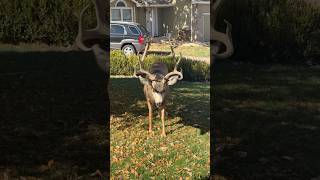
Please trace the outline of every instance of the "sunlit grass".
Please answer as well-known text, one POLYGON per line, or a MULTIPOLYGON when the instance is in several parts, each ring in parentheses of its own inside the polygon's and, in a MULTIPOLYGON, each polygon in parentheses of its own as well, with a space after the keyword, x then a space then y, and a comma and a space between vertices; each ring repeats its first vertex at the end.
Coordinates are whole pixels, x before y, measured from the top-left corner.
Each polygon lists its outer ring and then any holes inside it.
MULTIPOLYGON (((122 177, 126 179, 165 178, 172 178, 176 179, 180 177, 184 178, 189 177, 195 178, 206 177, 209 175, 209 150, 210 146, 209 121, 209 84, 199 83, 180 82, 173 88, 169 102, 168 107, 169 114, 166 120, 166 127, 167 137, 163 138, 160 137, 160 121, 159 117, 154 118, 153 122, 154 134, 149 136, 147 129, 147 107, 143 95, 142 86, 136 78, 116 78, 111 80, 110 88, 111 106, 111 177, 122 177)), ((157 113, 155 110, 154 114, 156 117, 157 113)))
MULTIPOLYGON (((183 44, 175 48, 175 52, 176 54, 180 54, 180 52, 183 56, 198 57, 205 57, 209 58, 210 56, 210 47, 208 46, 201 45, 197 44, 190 43, 186 44, 183 44)), ((171 52, 169 44, 153 43, 155 44, 151 44, 149 51, 162 52, 171 52)))

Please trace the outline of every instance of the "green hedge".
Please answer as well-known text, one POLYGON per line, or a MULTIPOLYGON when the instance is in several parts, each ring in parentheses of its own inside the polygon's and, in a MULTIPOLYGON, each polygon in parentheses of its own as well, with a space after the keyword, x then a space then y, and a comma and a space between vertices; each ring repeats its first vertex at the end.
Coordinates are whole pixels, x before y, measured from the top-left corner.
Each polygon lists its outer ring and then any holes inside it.
POLYGON ((232 31, 235 48, 233 59, 256 62, 273 62, 286 63, 303 62, 309 60, 316 60, 320 63, 319 59, 320 55, 320 2, 315 1, 318 5, 312 5, 309 0, 230 0, 224 1, 219 12, 217 25, 219 30, 223 30, 225 26, 223 19, 229 20, 233 27, 232 31))
POLYGON ((93 5, 91 0, 0 0, 0 42, 17 44, 21 42, 28 43, 40 43, 62 45, 69 45, 73 44, 78 30, 78 19, 79 13, 86 5, 91 4, 91 6, 84 19, 85 26, 90 27, 94 27, 96 22, 93 5))
MULTIPOLYGON (((110 56, 110 75, 124 75, 131 76, 134 72, 134 68, 139 69, 138 56, 131 56, 127 57, 121 52, 123 51, 111 51, 110 56)), ((206 63, 183 58, 180 63, 179 68, 183 69, 184 80, 191 81, 210 81, 210 65, 206 64, 206 63)), ((164 56, 148 55, 144 61, 144 68, 147 69, 153 62, 160 61, 165 63, 170 71, 174 69, 175 63, 171 56, 164 56)))

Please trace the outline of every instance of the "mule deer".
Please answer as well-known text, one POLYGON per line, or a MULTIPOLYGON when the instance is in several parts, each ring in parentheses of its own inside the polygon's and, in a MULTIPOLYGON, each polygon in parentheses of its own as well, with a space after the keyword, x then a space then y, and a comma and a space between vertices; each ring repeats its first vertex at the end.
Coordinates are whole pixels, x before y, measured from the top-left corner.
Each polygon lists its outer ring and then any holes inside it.
MULTIPOLYGON (((139 59, 140 70, 134 74, 139 77, 140 81, 144 86, 144 94, 146 99, 149 112, 148 118, 149 120, 149 133, 152 133, 152 115, 153 107, 156 106, 160 111, 160 115, 162 123, 162 131, 161 136, 166 136, 165 129, 165 124, 164 119, 165 121, 166 98, 169 90, 169 86, 174 85, 178 80, 182 80, 183 76, 182 71, 178 71, 177 68, 181 60, 181 55, 176 63, 173 71, 168 73, 168 69, 166 65, 162 62, 156 62, 152 64, 148 71, 143 69, 143 62, 150 44, 148 42, 145 49, 141 59, 139 59)), ((172 54, 174 60, 175 58, 172 46, 171 45, 172 54)))

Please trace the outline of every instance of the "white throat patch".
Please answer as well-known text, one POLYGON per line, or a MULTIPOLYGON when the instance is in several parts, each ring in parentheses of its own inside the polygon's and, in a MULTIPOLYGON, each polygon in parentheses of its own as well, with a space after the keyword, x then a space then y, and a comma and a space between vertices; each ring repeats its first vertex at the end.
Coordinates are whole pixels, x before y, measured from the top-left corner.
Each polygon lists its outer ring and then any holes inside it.
POLYGON ((153 96, 155 103, 162 103, 163 101, 163 96, 159 93, 154 92, 153 95, 153 96))

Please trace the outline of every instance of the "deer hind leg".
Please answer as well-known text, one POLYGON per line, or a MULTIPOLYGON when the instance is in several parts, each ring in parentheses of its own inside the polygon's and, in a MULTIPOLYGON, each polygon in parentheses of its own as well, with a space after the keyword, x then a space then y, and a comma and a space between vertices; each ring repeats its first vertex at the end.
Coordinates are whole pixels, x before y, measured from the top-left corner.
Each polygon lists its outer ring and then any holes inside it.
POLYGON ((152 131, 152 106, 149 100, 147 100, 147 103, 149 112, 148 116, 149 120, 149 133, 153 132, 152 131))
POLYGON ((161 115, 162 127, 162 131, 161 136, 164 136, 162 137, 166 136, 165 127, 165 121, 164 123, 165 117, 165 109, 163 106, 161 109, 161 115))

